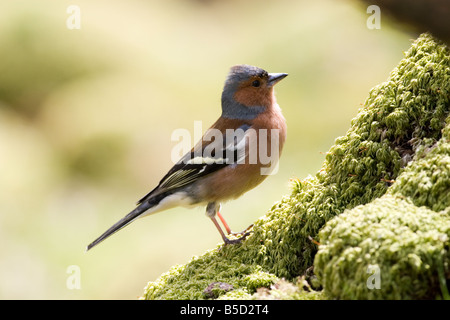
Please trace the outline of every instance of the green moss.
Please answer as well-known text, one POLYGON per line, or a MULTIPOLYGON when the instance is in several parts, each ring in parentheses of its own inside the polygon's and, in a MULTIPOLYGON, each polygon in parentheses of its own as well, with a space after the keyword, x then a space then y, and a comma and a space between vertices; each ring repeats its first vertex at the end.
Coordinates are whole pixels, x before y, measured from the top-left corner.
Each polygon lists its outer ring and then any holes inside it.
POLYGON ((426 148, 416 155, 417 160, 411 162, 399 176, 386 195, 368 204, 347 211, 327 223, 320 233, 321 246, 315 260, 315 270, 328 296, 340 299, 413 299, 450 298, 446 283, 450 277, 450 158, 450 117, 443 133, 442 138, 432 146, 426 148), (366 282, 370 276, 367 272, 370 265, 379 267, 380 289, 370 289, 366 282))
MULTIPOLYGON (((329 220, 321 236, 320 254, 315 266, 319 271, 325 292, 332 297, 345 297, 342 293, 354 290, 354 282, 340 280, 341 295, 330 289, 336 276, 334 269, 335 257, 325 249, 344 260, 338 277, 355 277, 351 272, 359 272, 359 279, 368 274, 356 265, 344 262, 348 257, 360 257, 363 251, 356 245, 361 241, 367 241, 366 229, 355 229, 357 240, 348 235, 345 241, 339 239, 339 233, 333 233, 334 227, 345 232, 345 228, 338 228, 342 219, 334 218, 345 211, 344 217, 351 214, 353 207, 355 217, 367 212, 360 206, 382 198, 367 206, 383 207, 383 201, 394 201, 396 193, 411 200, 403 200, 417 215, 404 215, 413 221, 415 216, 426 222, 428 212, 436 215, 433 223, 444 221, 445 217, 427 208, 417 208, 415 201, 434 209, 448 206, 448 161, 441 158, 446 147, 439 143, 449 130, 443 131, 445 120, 449 113, 450 75, 450 61, 449 52, 445 45, 424 34, 415 42, 386 82, 372 89, 364 106, 353 120, 346 135, 337 139, 327 155, 321 170, 313 177, 293 181, 291 193, 273 206, 267 214, 254 223, 253 232, 242 244, 217 248, 193 259, 184 266, 174 268, 146 287, 144 295, 145 299, 202 299, 204 289, 213 282, 225 282, 236 288, 218 298, 248 297, 261 287, 266 287, 278 279, 284 278, 291 282, 313 265, 320 231, 329 220), (436 153, 435 165, 441 169, 436 177, 431 171, 425 174, 432 186, 417 181, 416 167, 422 168, 421 159, 428 161, 436 153), (420 194, 416 194, 414 184, 421 185, 420 194), (429 196, 422 195, 427 189, 429 196), (389 189, 390 196, 384 196, 389 189)), ((430 266, 436 266, 440 240, 434 241, 431 249, 421 254, 414 253, 407 240, 397 248, 405 246, 418 257, 410 256, 412 260, 417 261, 425 259, 430 266), (428 252, 434 256, 427 258, 428 252)), ((291 295, 299 299, 311 297, 309 293, 291 295)), ((384 255, 379 259, 387 257, 393 261, 404 256, 384 255)), ((431 280, 426 285, 435 288, 435 282, 431 280)), ((385 217, 389 217, 389 210, 383 210, 385 217)), ((444 227, 438 235, 447 234, 444 227)), ((349 226, 359 226, 357 221, 349 226)), ((431 225, 424 232, 431 232, 431 225)), ((432 238, 437 235, 426 233, 432 238)), ((407 269, 409 265, 405 263, 403 267, 407 269)))
POLYGON ((267 273, 262 271, 257 271, 253 273, 244 277, 243 281, 245 284, 246 288, 250 291, 254 292, 255 291, 259 288, 269 287, 278 280, 278 278, 272 274, 267 273))
POLYGON ((315 270, 324 287, 327 296, 337 299, 419 299, 442 298, 444 294, 441 287, 441 275, 450 276, 450 253, 449 249, 450 229, 450 220, 448 215, 439 213, 424 207, 417 207, 410 201, 402 197, 387 195, 370 203, 345 212, 327 223, 321 232, 321 245, 315 261, 315 270), (375 272, 379 275, 379 290, 369 284, 378 281, 369 277, 375 272))
POLYGON ((416 206, 425 206, 434 211, 440 211, 450 207, 450 142, 450 136, 449 131, 450 126, 447 126, 446 135, 437 143, 427 149, 428 154, 423 158, 417 160, 411 163, 400 176, 389 191, 392 194, 398 194, 410 198, 416 206))
POLYGON ((221 296, 220 297, 218 300, 250 300, 252 297, 252 295, 248 293, 247 289, 243 288, 239 288, 239 289, 231 291, 221 296))
MULTIPOLYGON (((183 266, 175 266, 171 270, 160 277, 157 282, 149 282, 145 290, 145 299, 206 299, 204 292, 209 285, 215 282, 221 282, 226 283, 236 288, 245 288, 245 290, 232 291, 231 295, 251 294, 261 287, 268 287, 279 279, 272 274, 262 271, 261 266, 249 264, 245 264, 232 256, 228 247, 220 249, 216 249, 209 251, 200 257, 194 257, 190 262, 183 266)), ((218 297, 226 291, 216 291, 218 297)))
MULTIPOLYGON (((419 97, 414 97, 420 104, 401 103, 416 111, 416 127, 408 143, 412 148, 414 158, 401 173, 388 191, 386 195, 370 203, 347 211, 328 222, 320 233, 320 248, 315 258, 315 270, 328 297, 342 299, 419 299, 450 298, 448 294, 447 283, 450 278, 450 253, 449 249, 450 227, 450 117, 445 120, 450 108, 450 62, 448 51, 438 50, 434 52, 428 50, 429 55, 419 54, 420 60, 415 64, 420 66, 419 70, 429 70, 420 77, 414 76, 414 83, 428 84, 424 89, 415 88, 419 97), (380 289, 374 288, 367 284, 372 271, 372 265, 378 268, 380 289), (433 78, 438 74, 442 75, 442 81, 433 78), (439 53, 443 54, 441 58, 437 59, 439 53), (428 72, 433 77, 425 76, 428 72), (438 96, 430 97, 435 92, 438 96), (426 63, 428 56, 431 62, 426 63)), ((409 52, 419 52, 413 48, 409 52)))

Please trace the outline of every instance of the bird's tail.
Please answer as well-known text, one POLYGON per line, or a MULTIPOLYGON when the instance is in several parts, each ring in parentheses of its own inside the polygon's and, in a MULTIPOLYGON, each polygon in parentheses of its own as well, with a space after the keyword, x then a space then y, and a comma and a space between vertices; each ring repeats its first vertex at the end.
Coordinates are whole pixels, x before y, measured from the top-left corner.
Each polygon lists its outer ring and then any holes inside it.
POLYGON ((138 206, 132 211, 123 218, 116 223, 90 244, 87 247, 86 252, 92 248, 113 234, 126 226, 142 215, 146 211, 155 205, 155 204, 149 201, 145 201, 138 206))

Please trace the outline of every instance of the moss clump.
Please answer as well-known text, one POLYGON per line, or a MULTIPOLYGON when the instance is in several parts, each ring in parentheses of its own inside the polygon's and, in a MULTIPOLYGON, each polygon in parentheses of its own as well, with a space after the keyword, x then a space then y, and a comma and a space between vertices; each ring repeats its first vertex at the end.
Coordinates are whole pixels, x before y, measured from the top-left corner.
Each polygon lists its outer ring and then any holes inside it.
POLYGON ((450 278, 450 140, 450 117, 441 139, 426 151, 417 155, 421 159, 411 162, 398 178, 386 195, 368 204, 347 211, 327 223, 320 233, 321 245, 315 259, 315 271, 322 283, 328 296, 341 299, 416 299, 449 298, 446 281, 450 278), (367 285, 369 266, 378 266, 380 289, 374 289, 367 285))
POLYGON ((161 276, 157 282, 149 282, 145 290, 145 299, 204 299, 211 298, 204 293, 214 283, 225 283, 238 290, 214 290, 214 297, 217 298, 229 291, 231 296, 235 298, 247 298, 260 287, 268 287, 279 280, 275 275, 262 271, 261 266, 254 264, 244 264, 230 255, 230 248, 226 247, 219 250, 217 249, 209 251, 200 257, 194 257, 188 264, 181 266, 176 266, 161 276))
POLYGON ((427 154, 423 157, 411 163, 399 177, 394 185, 390 189, 388 193, 402 195, 409 198, 417 206, 425 206, 434 211, 440 211, 450 207, 450 142, 450 127, 448 124, 441 140, 431 147, 426 149, 427 154))
POLYGON ((449 249, 450 229, 450 220, 448 215, 436 212, 424 207, 417 207, 411 201, 397 196, 387 195, 370 203, 345 212, 327 223, 320 234, 322 244, 316 256, 315 271, 322 283, 327 296, 336 299, 430 299, 446 297, 445 279, 450 277, 450 253, 449 249), (378 273, 379 279, 370 278, 374 272, 378 273), (374 284, 378 281, 378 288, 374 284))
MULTIPOLYGON (((228 246, 210 251, 181 267, 176 267, 145 288, 144 299, 203 299, 202 291, 212 282, 226 282, 236 289, 227 293, 223 297, 250 297, 259 285, 266 286, 272 281, 283 278, 290 281, 303 274, 313 265, 319 232, 326 223, 343 212, 383 197, 402 171, 407 171, 440 140, 449 110, 450 78, 450 62, 449 51, 445 45, 425 34, 418 38, 386 82, 372 89, 364 106, 353 120, 346 135, 337 139, 327 155, 322 168, 314 177, 293 181, 291 194, 275 204, 267 214, 255 222, 252 234, 240 245, 228 246), (405 169, 408 163, 412 164, 405 169)), ((428 202, 434 206, 434 199, 445 202, 444 195, 439 196, 430 191, 433 196, 428 202)), ((325 259, 318 266, 332 268, 333 260, 325 259)), ((323 242, 332 241, 322 232, 323 242)), ((322 277, 327 293, 329 283, 322 277)), ((401 192, 409 196, 407 187, 401 192)), ((415 179, 415 170, 411 175, 411 179, 415 179)), ((322 276, 327 276, 328 272, 322 272, 322 276)), ((437 189, 442 192, 443 185, 437 189)))

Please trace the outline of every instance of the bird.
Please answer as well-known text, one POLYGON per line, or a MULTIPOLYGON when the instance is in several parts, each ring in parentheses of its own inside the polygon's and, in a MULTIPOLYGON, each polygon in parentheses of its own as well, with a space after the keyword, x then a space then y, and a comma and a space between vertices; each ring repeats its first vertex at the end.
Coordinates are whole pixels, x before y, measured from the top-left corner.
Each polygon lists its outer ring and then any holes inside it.
POLYGON ((287 130, 286 121, 276 100, 274 89, 274 85, 287 76, 287 73, 269 73, 261 68, 245 64, 231 66, 221 94, 221 116, 204 134, 194 147, 180 158, 160 181, 158 185, 138 201, 135 208, 86 247, 88 251, 110 236, 139 218, 178 206, 189 207, 206 205, 206 216, 211 219, 220 234, 225 245, 241 243, 249 234, 252 225, 243 231, 233 233, 220 212, 221 204, 226 201, 236 199, 262 182, 278 162, 286 138, 287 130), (216 216, 220 219, 225 229, 225 233, 218 222, 216 216), (241 237, 230 239, 229 235, 237 235, 241 237), (270 165, 266 159, 269 152, 270 165))

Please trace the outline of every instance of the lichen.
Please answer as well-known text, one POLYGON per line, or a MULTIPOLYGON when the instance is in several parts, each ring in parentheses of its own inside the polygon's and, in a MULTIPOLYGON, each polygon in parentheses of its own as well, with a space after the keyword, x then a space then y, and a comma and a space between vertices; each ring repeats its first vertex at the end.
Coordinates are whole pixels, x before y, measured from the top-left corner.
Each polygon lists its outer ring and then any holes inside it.
POLYGON ((256 293, 255 292, 249 299, 256 300, 319 300, 324 299, 323 291, 315 291, 305 279, 306 278, 302 277, 295 282, 290 282, 282 279, 273 285, 269 288, 259 288, 256 293))
MULTIPOLYGON (((444 234, 448 235, 445 222, 449 215, 434 211, 449 207, 448 183, 449 179, 448 150, 445 140, 450 130, 445 126, 450 107, 450 57, 448 47, 424 33, 416 40, 387 80, 371 90, 363 108, 358 113, 345 136, 337 138, 327 154, 321 170, 315 175, 293 181, 290 195, 285 196, 270 209, 268 213, 254 223, 253 232, 242 244, 218 247, 194 258, 184 266, 177 266, 146 287, 143 299, 204 299, 202 293, 212 282, 226 282, 236 289, 225 293, 218 298, 249 298, 257 292, 258 286, 267 287, 283 278, 287 281, 294 281, 314 265, 323 286, 324 295, 313 293, 292 295, 299 299, 310 297, 350 297, 350 290, 358 291, 351 298, 364 297, 364 289, 359 281, 368 274, 358 259, 367 262, 365 254, 376 249, 372 245, 385 247, 386 243, 370 242, 373 231, 370 227, 372 219, 384 219, 394 226, 406 223, 405 235, 411 233, 411 239, 396 239, 404 234, 394 232, 391 247, 397 250, 395 255, 383 252, 374 260, 385 274, 389 273, 388 266, 396 265, 396 259, 410 259, 412 264, 406 262, 398 264, 402 272, 415 263, 420 265, 416 269, 424 286, 432 289, 419 291, 410 297, 429 297, 438 292, 435 280, 427 270, 441 269, 440 286, 448 275, 444 257, 440 269, 437 257, 446 252, 449 242, 440 240, 444 234), (423 238, 412 237, 422 222, 426 225, 423 230, 423 238), (413 242, 429 247, 426 251, 414 251, 413 242), (440 171, 437 175, 432 169, 421 173, 422 168, 431 164, 440 171), (442 226, 433 234, 431 225, 442 222, 442 226), (410 225, 415 219, 420 222, 415 232, 410 225), (409 209, 395 210, 397 204, 409 209), (340 286, 335 283, 336 277, 341 279, 340 286), (339 231, 346 235, 341 241, 339 231), (314 262, 319 247, 319 255, 314 262), (372 218, 371 209, 375 210, 372 218), (364 248, 358 247, 363 242, 364 248)), ((407 294, 387 295, 387 284, 398 286, 408 292, 419 287, 414 279, 414 285, 407 285, 398 274, 385 281, 386 290, 370 291, 365 297, 407 297, 407 294)))

